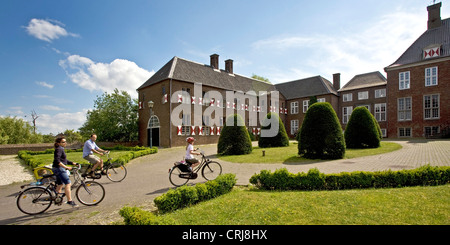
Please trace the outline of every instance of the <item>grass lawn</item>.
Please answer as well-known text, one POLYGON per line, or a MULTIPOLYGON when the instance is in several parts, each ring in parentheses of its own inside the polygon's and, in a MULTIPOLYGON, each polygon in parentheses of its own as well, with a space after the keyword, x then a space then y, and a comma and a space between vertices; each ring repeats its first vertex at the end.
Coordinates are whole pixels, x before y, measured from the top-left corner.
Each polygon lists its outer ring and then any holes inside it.
POLYGON ((235 187, 232 192, 209 201, 198 204, 194 206, 163 215, 182 225, 328 225, 403 225, 407 224, 414 225, 450 225, 450 184, 446 185, 429 187, 412 187, 381 189, 348 190, 340 191, 287 191, 283 192, 273 191, 262 191, 241 187, 235 187))
MULTIPOLYGON (((298 156, 298 146, 297 142, 290 142, 290 146, 286 147, 266 148, 254 147, 251 154, 243 155, 219 156, 219 159, 230 162, 241 163, 302 163, 313 162, 317 160, 313 160, 304 158, 298 156), (263 149, 265 151, 265 155, 263 158, 262 153, 263 149)), ((345 158, 347 159, 359 157, 366 156, 381 154, 390 152, 401 149, 403 147, 396 143, 382 141, 380 148, 358 149, 346 149, 345 158)))

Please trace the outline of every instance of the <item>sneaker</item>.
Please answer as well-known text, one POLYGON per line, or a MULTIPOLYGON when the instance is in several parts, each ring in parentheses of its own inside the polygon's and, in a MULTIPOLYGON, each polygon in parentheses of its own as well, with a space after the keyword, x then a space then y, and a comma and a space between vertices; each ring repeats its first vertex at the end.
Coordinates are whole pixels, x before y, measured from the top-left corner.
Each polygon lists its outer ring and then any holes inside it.
POLYGON ((71 205, 73 207, 78 207, 78 205, 73 201, 70 201, 66 202, 66 204, 71 205))

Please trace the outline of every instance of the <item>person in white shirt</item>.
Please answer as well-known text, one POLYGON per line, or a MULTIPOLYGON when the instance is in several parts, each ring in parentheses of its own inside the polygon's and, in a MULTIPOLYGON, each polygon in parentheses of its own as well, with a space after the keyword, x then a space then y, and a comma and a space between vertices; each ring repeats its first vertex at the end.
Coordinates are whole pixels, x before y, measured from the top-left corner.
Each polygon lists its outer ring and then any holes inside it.
POLYGON ((195 152, 194 145, 193 147, 195 139, 193 137, 189 137, 185 139, 188 145, 187 144, 186 151, 185 160, 191 168, 190 169, 192 172, 192 169, 200 163, 198 159, 197 159, 192 155, 201 155, 201 153, 195 152))

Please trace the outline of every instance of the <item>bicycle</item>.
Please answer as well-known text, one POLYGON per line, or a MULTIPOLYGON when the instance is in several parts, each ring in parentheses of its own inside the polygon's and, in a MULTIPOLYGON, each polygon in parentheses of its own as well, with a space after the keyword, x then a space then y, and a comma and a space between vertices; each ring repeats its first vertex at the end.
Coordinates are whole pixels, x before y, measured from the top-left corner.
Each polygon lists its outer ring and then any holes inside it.
MULTIPOLYGON (((121 163, 114 163, 113 164, 112 159, 109 155, 110 151, 106 151, 106 155, 108 159, 104 164, 102 173, 104 170, 108 179, 114 182, 121 182, 127 175, 127 170, 125 166, 121 163)), ((93 165, 94 164, 90 163, 81 176, 93 179, 100 179, 103 173, 99 174, 95 174, 95 177, 88 175, 89 171, 92 169, 93 165)), ((74 185, 78 184, 79 180, 75 174, 74 179, 74 185)))
POLYGON ((197 172, 201 170, 202 176, 207 180, 213 180, 222 173, 222 166, 217 161, 212 161, 204 156, 204 151, 200 151, 202 158, 201 163, 192 170, 190 170, 190 166, 184 162, 175 162, 173 167, 169 171, 169 179, 170 183, 177 187, 185 185, 190 179, 196 179, 198 176, 197 172))
MULTIPOLYGON (((25 214, 34 215, 42 213, 49 209, 53 203, 58 206, 62 205, 65 193, 56 193, 56 178, 55 174, 48 174, 43 176, 42 181, 43 183, 47 182, 48 186, 41 185, 29 187, 22 191, 18 194, 16 203, 19 210, 25 214)), ((94 181, 84 181, 84 179, 79 176, 81 183, 76 190, 75 195, 79 202, 87 206, 91 206, 99 204, 105 198, 105 189, 101 184, 94 181)), ((75 175, 80 175, 79 172, 81 165, 73 168, 75 175)), ((21 186, 22 189, 31 184, 21 186)))

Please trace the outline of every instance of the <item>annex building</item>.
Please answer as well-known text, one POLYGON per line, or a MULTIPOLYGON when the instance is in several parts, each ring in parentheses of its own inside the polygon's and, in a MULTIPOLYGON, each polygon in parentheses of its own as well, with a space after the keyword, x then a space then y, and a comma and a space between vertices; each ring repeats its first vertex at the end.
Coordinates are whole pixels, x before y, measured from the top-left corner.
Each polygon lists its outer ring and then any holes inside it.
POLYGON ((203 64, 177 57, 174 57, 138 88, 139 112, 139 144, 167 147, 184 146, 186 136, 195 136, 197 144, 206 144, 217 143, 226 117, 230 113, 237 113, 242 116, 250 133, 258 136, 261 131, 261 118, 265 117, 269 112, 278 113, 285 126, 289 137, 294 138, 298 131, 308 108, 311 97, 315 97, 318 101, 330 103, 336 112, 344 131, 354 107, 363 106, 368 108, 378 122, 385 138, 437 136, 448 130, 450 123, 450 27, 450 19, 440 20, 440 3, 427 7, 429 13, 428 28, 405 52, 397 61, 385 68, 387 79, 379 72, 372 72, 356 75, 341 88, 340 73, 335 73, 331 82, 320 75, 277 84, 272 84, 234 73, 232 59, 225 60, 224 69, 219 69, 219 54, 210 55, 210 64, 203 64))

